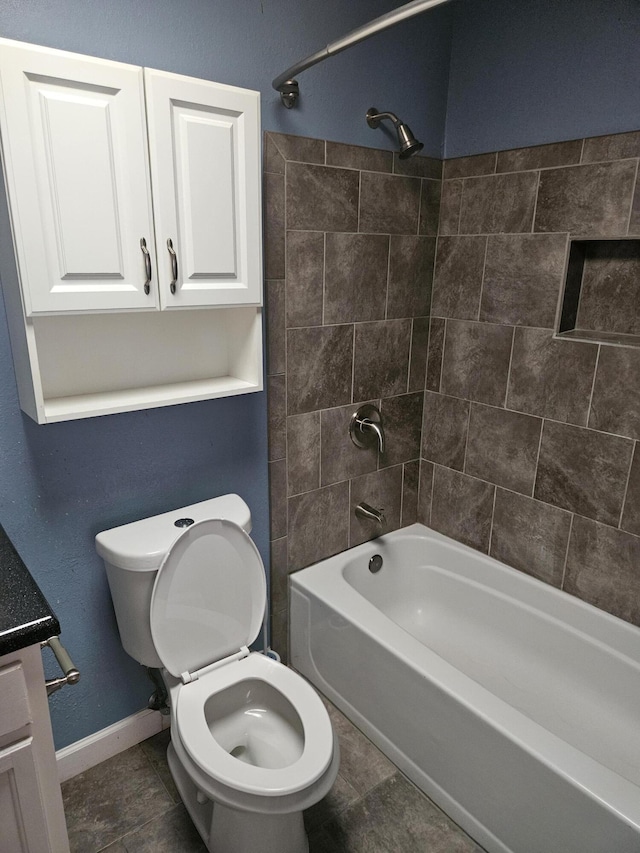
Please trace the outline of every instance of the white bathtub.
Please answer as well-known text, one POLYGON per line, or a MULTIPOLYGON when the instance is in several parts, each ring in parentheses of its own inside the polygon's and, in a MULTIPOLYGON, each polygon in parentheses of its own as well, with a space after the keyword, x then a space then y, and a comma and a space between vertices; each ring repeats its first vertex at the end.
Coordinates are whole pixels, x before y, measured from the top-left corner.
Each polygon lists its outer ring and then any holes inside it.
POLYGON ((591 606, 417 524, 355 548, 291 575, 291 662, 364 731, 421 789, 422 789, 490 853, 640 853, 640 630, 591 606), (385 563, 376 575, 368 570, 369 558, 380 553, 385 563))

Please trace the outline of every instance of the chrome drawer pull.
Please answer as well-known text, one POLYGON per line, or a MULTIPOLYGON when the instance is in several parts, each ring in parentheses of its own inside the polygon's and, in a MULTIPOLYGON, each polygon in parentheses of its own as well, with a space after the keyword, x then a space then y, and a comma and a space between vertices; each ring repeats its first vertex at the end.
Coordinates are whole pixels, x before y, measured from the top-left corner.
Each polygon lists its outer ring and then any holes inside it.
POLYGON ((152 270, 150 253, 148 251, 145 238, 140 238, 140 245, 144 258, 146 279, 144 283, 144 291, 145 295, 149 295, 150 291, 150 284, 152 277, 152 270))
POLYGON ((177 255, 172 242, 172 238, 167 238, 167 247, 170 255, 172 274, 172 280, 170 283, 170 290, 172 294, 176 294, 176 286, 178 275, 178 266, 177 255))
POLYGON ((43 649, 47 645, 53 652, 64 676, 46 681, 46 687, 48 696, 67 684, 74 685, 80 680, 80 673, 74 665, 68 653, 65 648, 61 643, 58 637, 54 636, 45 641, 40 644, 43 649))

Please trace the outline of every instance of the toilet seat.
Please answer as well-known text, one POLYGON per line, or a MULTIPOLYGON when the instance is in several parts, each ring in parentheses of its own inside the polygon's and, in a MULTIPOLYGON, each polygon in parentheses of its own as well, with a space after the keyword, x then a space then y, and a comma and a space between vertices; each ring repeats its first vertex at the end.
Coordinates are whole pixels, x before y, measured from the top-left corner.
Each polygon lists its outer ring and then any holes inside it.
POLYGON ((266 606, 266 581, 264 567, 257 548, 247 533, 237 523, 224 519, 208 519, 192 524, 171 544, 157 573, 151 596, 150 622, 153 644, 163 665, 169 673, 187 682, 200 670, 238 652, 255 641, 261 628, 266 606))
POLYGON ((174 710, 175 722, 181 742, 191 759, 206 775, 235 790, 266 796, 282 796, 300 791, 317 781, 328 768, 333 754, 333 734, 330 721, 325 708, 315 691, 297 673, 257 652, 246 657, 224 665, 185 685, 180 686, 174 710), (244 763, 231 755, 218 743, 209 728, 204 711, 206 701, 221 690, 248 679, 262 680, 281 693, 291 704, 301 720, 304 731, 304 746, 300 758, 282 769, 268 769, 244 763))
POLYGON ((312 687, 298 674, 279 663, 258 653, 249 654, 247 647, 258 637, 266 605, 266 581, 263 563, 255 544, 239 525, 223 519, 207 519, 186 528, 169 549, 158 571, 151 596, 150 619, 153 644, 167 672, 182 680, 174 703, 174 724, 186 752, 195 765, 210 779, 235 791, 267 797, 277 797, 302 791, 318 780, 330 765, 334 752, 333 732, 326 709, 312 687), (303 727, 304 744, 299 758, 280 770, 247 764, 228 753, 217 741, 209 728, 205 714, 205 703, 218 692, 249 679, 262 680, 285 698, 295 710, 303 727))

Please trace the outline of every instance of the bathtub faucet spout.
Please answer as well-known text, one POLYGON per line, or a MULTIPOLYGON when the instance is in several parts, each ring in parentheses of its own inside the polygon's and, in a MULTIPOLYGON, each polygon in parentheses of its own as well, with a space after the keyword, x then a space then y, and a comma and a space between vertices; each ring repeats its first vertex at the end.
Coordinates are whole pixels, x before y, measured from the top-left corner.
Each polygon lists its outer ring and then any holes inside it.
POLYGON ((356 517, 361 519, 372 520, 374 521, 382 527, 385 523, 385 512, 383 508, 375 508, 364 502, 360 502, 356 507, 355 512, 356 517))

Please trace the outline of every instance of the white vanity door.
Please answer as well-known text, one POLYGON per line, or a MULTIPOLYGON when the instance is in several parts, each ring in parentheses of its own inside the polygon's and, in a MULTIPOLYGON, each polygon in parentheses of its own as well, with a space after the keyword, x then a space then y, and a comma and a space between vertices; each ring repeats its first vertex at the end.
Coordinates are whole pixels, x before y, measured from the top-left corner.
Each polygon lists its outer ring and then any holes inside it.
POLYGON ((0 815, 2 819, 2 829, 0 841, 0 853, 55 853, 49 841, 39 787, 37 770, 32 747, 33 739, 29 737, 4 749, 0 749, 0 815))
POLYGON ((259 304, 261 300, 261 235, 259 93, 206 81, 145 69, 145 81, 161 302, 162 308, 226 305, 259 304))
POLYGON ((142 68, 0 40, 1 123, 4 164, 26 315, 111 310, 153 309, 158 307, 144 105, 142 68), (153 275, 146 294, 147 265, 140 240, 145 240, 153 275))

